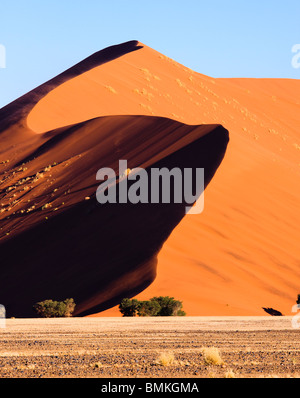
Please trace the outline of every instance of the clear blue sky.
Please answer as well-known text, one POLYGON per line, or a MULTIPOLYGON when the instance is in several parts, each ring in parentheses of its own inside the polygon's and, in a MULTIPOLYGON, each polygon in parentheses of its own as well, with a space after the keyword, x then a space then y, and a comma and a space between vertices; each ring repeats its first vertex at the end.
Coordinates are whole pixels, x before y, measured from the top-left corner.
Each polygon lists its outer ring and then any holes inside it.
POLYGON ((263 77, 300 78, 300 69, 291 68, 292 45, 300 43, 300 0, 147 0, 0 0, 0 43, 6 47, 6 69, 0 69, 0 108, 8 103, 93 53, 110 45, 136 39, 198 72, 215 77, 263 77))

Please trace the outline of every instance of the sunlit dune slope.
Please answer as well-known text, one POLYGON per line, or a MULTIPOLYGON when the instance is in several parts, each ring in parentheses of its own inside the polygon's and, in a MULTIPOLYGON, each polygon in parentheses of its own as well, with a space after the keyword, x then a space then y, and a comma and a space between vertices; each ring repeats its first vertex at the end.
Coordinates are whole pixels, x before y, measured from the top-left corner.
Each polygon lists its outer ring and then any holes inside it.
MULTIPOLYGON (((141 166, 150 172, 150 168, 197 167, 205 168, 205 188, 213 177, 223 158, 228 142, 228 133, 221 125, 189 125, 163 117, 140 115, 128 115, 96 117, 38 133, 27 126, 27 115, 44 95, 55 87, 99 63, 108 61, 106 49, 29 93, 1 110, 0 140, 3 160, 1 164, 1 215, 0 244, 2 277, 0 281, 0 301, 5 304, 8 316, 26 317, 33 315, 32 305, 42 299, 73 297, 76 303, 75 315, 85 315, 108 308, 118 303, 124 295, 133 295, 142 291, 155 279, 156 273, 157 254, 173 229, 185 215, 187 203, 177 203, 171 198, 171 204, 124 203, 100 205, 96 200, 96 191, 99 183, 96 179, 97 170, 109 167, 115 170, 119 179, 120 175, 118 168, 120 159, 127 159, 130 170, 141 166)), ((134 42, 111 48, 115 58, 137 47, 134 42)), ((150 179, 146 191, 151 192, 152 183, 150 179)), ((128 183, 129 187, 133 185, 133 181, 128 183)))

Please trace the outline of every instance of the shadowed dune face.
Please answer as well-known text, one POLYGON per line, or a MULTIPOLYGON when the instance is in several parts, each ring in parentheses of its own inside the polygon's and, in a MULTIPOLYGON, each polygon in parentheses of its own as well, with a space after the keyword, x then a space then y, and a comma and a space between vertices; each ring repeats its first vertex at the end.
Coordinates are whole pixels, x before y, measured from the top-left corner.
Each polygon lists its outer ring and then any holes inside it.
POLYGON ((171 232, 184 216, 186 203, 154 204, 99 204, 95 197, 97 187, 96 174, 100 167, 112 167, 117 173, 119 159, 128 159, 129 168, 143 167, 150 172, 151 167, 168 168, 200 167, 205 169, 205 186, 210 182, 224 155, 228 140, 228 133, 223 127, 215 125, 203 126, 189 126, 164 118, 141 116, 118 116, 99 118, 26 139, 24 154, 19 150, 6 174, 10 176, 6 182, 7 188, 1 191, 2 200, 6 202, 9 215, 2 222, 0 249, 1 253, 2 275, 0 283, 0 301, 5 303, 8 316, 24 317, 33 315, 32 306, 35 302, 54 297, 60 299, 72 296, 77 304, 76 315, 86 315, 116 305, 122 297, 137 294, 147 287, 155 278, 158 253, 171 232), (11 194, 15 203, 11 206, 11 194), (31 188, 24 191, 25 185, 31 188))

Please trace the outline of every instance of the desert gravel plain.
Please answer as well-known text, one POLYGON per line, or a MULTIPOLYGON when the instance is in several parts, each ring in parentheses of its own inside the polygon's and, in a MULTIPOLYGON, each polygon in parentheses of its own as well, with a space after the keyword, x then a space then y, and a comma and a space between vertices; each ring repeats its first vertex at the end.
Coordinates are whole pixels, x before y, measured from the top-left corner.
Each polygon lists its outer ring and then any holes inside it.
POLYGON ((300 349, 299 328, 292 328, 292 317, 252 316, 254 317, 193 317, 95 318, 7 319, 0 331, 0 378, 107 378, 130 377, 153 378, 163 377, 206 378, 249 378, 276 377, 283 378, 294 377, 298 378, 300 374, 300 349), (204 348, 217 347, 221 359, 220 363, 209 363, 204 353, 204 348))

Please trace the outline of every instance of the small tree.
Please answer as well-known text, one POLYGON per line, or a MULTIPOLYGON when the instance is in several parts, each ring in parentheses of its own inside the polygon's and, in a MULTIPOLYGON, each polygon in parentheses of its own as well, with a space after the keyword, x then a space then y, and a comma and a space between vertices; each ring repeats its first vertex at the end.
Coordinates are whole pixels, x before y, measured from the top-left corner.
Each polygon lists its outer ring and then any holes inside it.
POLYGON ((54 301, 50 299, 40 302, 36 303, 33 307, 39 317, 47 318, 56 317, 70 317, 74 311, 76 305, 75 304, 74 300, 71 298, 69 298, 63 301, 54 301))
POLYGON ((67 298, 63 303, 65 304, 64 313, 63 317, 64 316, 67 317, 71 317, 75 309, 76 305, 73 298, 67 298))
POLYGON ((141 316, 156 316, 159 312, 161 309, 161 308, 158 302, 151 300, 149 301, 141 301, 139 306, 138 309, 138 315, 141 316))
POLYGON ((137 312, 139 308, 140 302, 136 299, 134 299, 124 298, 121 302, 119 306, 119 309, 123 316, 129 316, 133 317, 137 315, 137 312))
POLYGON ((159 304, 160 308, 159 313, 158 311, 157 316, 181 316, 185 315, 184 311, 182 311, 182 302, 174 299, 174 297, 164 296, 160 296, 158 297, 154 297, 150 300, 156 302, 159 304))

